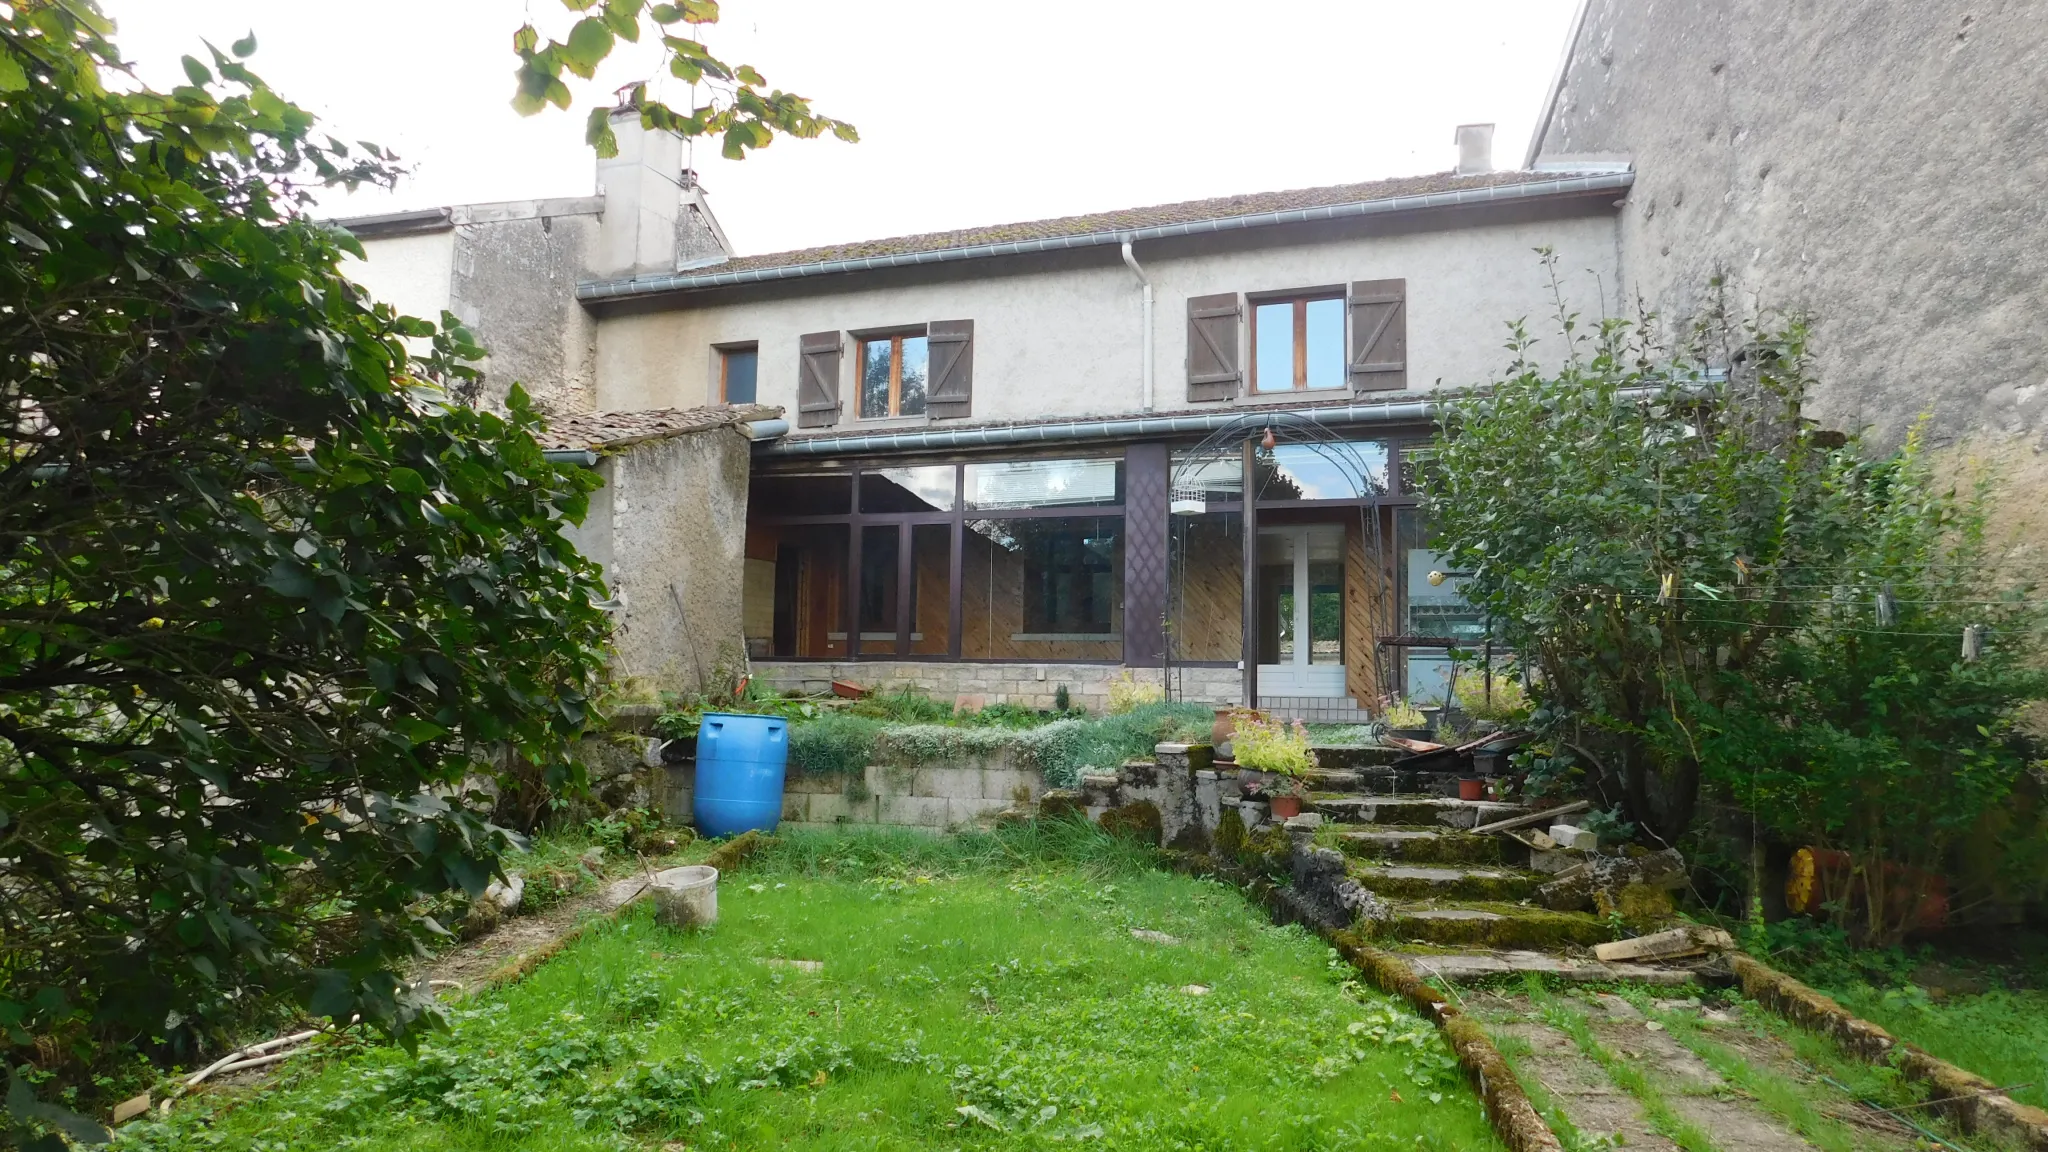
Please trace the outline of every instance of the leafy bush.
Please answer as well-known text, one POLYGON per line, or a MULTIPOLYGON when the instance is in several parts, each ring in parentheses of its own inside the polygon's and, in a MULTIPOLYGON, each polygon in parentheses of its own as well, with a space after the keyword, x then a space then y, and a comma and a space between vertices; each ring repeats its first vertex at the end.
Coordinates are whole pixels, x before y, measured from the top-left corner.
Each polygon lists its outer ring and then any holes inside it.
POLYGON ((1300 721, 1269 720, 1247 711, 1238 713, 1232 743, 1236 763, 1241 767, 1298 779, 1316 768, 1316 762, 1310 749, 1306 728, 1300 721))
POLYGON ((790 724, 788 757, 791 767, 804 772, 824 774, 859 775, 875 760, 876 741, 887 726, 872 718, 847 712, 830 712, 811 720, 790 724))
POLYGON ((1037 727, 1064 718, 1019 705, 1007 703, 995 703, 974 712, 964 713, 957 717, 957 723, 988 727, 1021 728, 1037 727))
POLYGON ((1779 839, 1847 851, 1851 886, 1824 899, 1865 941, 1897 940, 1920 902, 1883 891, 1892 878, 1936 875, 2014 791, 2033 754, 2012 723, 2017 706, 2048 689, 2035 649, 2044 614, 2022 569, 2007 565, 1985 536, 1989 485, 1961 495, 1937 482, 1916 433, 1898 453, 1873 459, 1854 438, 1815 431, 1802 406, 1813 381, 1804 325, 1709 316, 1670 345, 1649 322, 1604 321, 1590 338, 1565 314, 1565 363, 1553 373, 1536 367, 1529 335, 1517 324, 1512 378, 1448 405, 1424 502, 1449 564, 1472 573, 1463 590, 1536 670, 1548 744, 1531 755, 1596 756, 1621 783, 1625 819, 1672 843, 1690 832, 1702 785, 1737 802, 1779 839), (1982 659, 1958 660, 1966 625, 1986 628, 1982 659))
POLYGON ((848 709, 855 714, 887 722, 912 724, 943 723, 955 720, 955 710, 953 706, 932 698, 913 686, 905 685, 895 692, 873 694, 854 702, 848 709))
POLYGON ((1126 669, 1109 682, 1107 694, 1107 712, 1112 715, 1128 713, 1139 707, 1164 701, 1164 689, 1160 685, 1138 682, 1130 670, 1126 669))
POLYGON ((1389 704, 1383 716, 1384 723, 1390 728, 1411 729, 1427 727, 1427 718, 1421 710, 1405 700, 1397 700, 1389 704))
POLYGON ((508 765, 500 795, 531 798, 580 783, 572 751, 607 659, 600 572, 563 537, 599 481, 542 455, 539 416, 515 387, 502 416, 462 406, 425 381, 473 390, 481 351, 449 315, 437 326, 373 304, 340 271, 357 241, 311 215, 320 185, 396 179, 382 152, 334 143, 243 65, 254 41, 184 63, 189 83, 159 94, 122 75, 109 25, 88 2, 0 7, 0 143, 8 168, 0 231, 12 239, 0 268, 0 687, 0 1022, 0 1046, 42 1043, 53 1062, 105 1045, 164 1043, 156 1055, 185 1055, 281 997, 346 1026, 354 1016, 403 1034, 437 1009, 392 970, 439 927, 418 911, 431 893, 484 888, 512 839, 464 784, 489 761, 508 765))
POLYGON ((1465 667, 1459 669, 1453 681, 1453 696, 1457 707, 1473 719, 1505 725, 1519 722, 1527 718, 1530 712, 1528 696, 1518 677, 1507 671, 1496 668, 1489 682, 1483 667, 1465 667))

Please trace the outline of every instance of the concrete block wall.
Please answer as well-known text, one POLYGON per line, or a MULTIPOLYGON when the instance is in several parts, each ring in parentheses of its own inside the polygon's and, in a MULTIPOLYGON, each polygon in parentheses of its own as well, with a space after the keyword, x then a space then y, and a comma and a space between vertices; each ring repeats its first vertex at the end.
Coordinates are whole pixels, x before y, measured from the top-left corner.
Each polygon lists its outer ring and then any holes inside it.
MULTIPOLYGON (((864 660, 856 662, 754 662, 753 673, 758 681, 782 691, 827 692, 834 680, 851 682, 876 691, 896 691, 908 685, 938 700, 952 700, 962 696, 979 696, 988 704, 1005 703, 1032 708, 1052 708, 1058 687, 1066 685, 1072 703, 1098 715, 1107 710, 1109 684, 1127 669, 1114 665, 1059 663, 1003 663, 864 660)), ((1178 697, 1192 702, 1234 704, 1241 700, 1241 674, 1236 668, 1175 668, 1174 679, 1178 697)), ((1156 685, 1160 682, 1160 668, 1130 668, 1136 681, 1156 685)))
MULTIPOLYGON (((1016 764, 1006 752, 969 760, 938 762, 915 769, 881 765, 869 766, 857 781, 844 776, 790 772, 785 781, 782 819, 784 827, 830 827, 851 824, 917 829, 936 833, 971 826, 1006 809, 1029 807, 1044 791, 1043 775, 1035 768, 1016 764)), ((695 778, 694 762, 670 767, 666 775, 666 811, 677 821, 687 820, 692 810, 695 778)))

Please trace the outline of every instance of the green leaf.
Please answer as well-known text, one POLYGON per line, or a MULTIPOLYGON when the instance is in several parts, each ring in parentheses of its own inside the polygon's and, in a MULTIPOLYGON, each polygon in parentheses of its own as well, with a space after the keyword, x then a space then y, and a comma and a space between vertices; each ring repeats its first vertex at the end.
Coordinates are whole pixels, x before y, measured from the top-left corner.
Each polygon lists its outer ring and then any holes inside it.
POLYGON ((257 39, 252 30, 244 37, 233 42, 231 46, 231 52, 238 58, 246 58, 254 54, 257 48, 257 39))
POLYGON ((354 1013, 356 1002, 353 985, 347 973, 334 969, 319 969, 314 972, 312 993, 306 1007, 311 1014, 344 1022, 354 1013))
POLYGON ((11 52, 0 50, 0 92, 17 91, 25 89, 28 85, 26 73, 19 59, 11 52))
POLYGON ((539 40, 539 34, 532 24, 525 24, 515 32, 513 40, 514 50, 516 54, 524 55, 531 52, 537 47, 539 40))
POLYGON ((615 42, 614 33, 603 20, 596 18, 585 18, 572 27, 565 45, 568 66, 580 76, 590 78, 596 67, 610 54, 615 42))
POLYGON ((187 55, 181 58, 181 64, 186 75, 194 86, 203 87, 213 82, 213 74, 206 66, 193 56, 187 55))
POLYGON ((49 245, 41 238, 15 222, 9 220, 7 227, 9 234, 18 242, 26 246, 42 252, 48 253, 50 249, 49 245))
POLYGON ((396 465, 387 472, 387 481, 393 490, 409 495, 425 495, 429 490, 424 480, 418 471, 410 467, 396 465))

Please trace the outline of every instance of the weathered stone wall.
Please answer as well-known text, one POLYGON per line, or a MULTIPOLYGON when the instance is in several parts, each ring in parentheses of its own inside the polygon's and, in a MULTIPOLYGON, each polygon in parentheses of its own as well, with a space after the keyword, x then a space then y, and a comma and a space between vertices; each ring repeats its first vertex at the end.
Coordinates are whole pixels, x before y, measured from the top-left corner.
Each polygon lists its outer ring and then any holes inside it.
POLYGON ((583 554, 602 563, 611 597, 622 605, 614 614, 615 677, 649 691, 703 691, 720 670, 736 671, 740 663, 746 505, 750 460, 746 438, 731 428, 631 444, 602 460, 598 467, 606 486, 594 495, 584 524, 568 534, 583 554))
POLYGON ((1817 3, 1810 0, 1589 0, 1549 125, 1538 139, 1539 158, 1606 153, 1632 156, 1639 176, 1620 220, 1622 294, 1672 317, 1695 313, 1705 302, 1711 276, 1726 275, 1731 303, 1812 312, 1823 387, 1815 413, 1837 427, 1868 427, 1893 443, 1922 412, 1931 413, 1936 443, 2006 457, 2015 505, 2037 507, 2048 490, 2048 342, 2040 339, 2039 317, 2048 313, 2048 217, 2039 206, 2048 178, 2048 103, 2041 94, 2048 43, 2048 6, 2032 0, 1920 0, 1914 3, 1817 3))
MULTIPOLYGON (((915 768, 870 765, 860 777, 791 771, 785 780, 783 826, 828 827, 849 824, 898 827, 937 832, 973 825, 1008 809, 1028 809, 1044 791, 1042 773, 1003 752, 967 760, 941 762, 915 768)), ((664 809, 675 822, 689 819, 695 783, 695 763, 670 766, 665 777, 664 809)))
POLYGON ((478 404, 500 411, 513 383, 519 383, 545 413, 590 412, 595 406, 595 321, 575 298, 575 284, 585 273, 600 224, 593 198, 570 201, 468 206, 461 210, 455 243, 449 307, 475 334, 488 352, 478 404))
MULTIPOLYGON (((1123 675, 1125 667, 1102 664, 937 662, 866 660, 855 662, 754 662, 753 673, 761 683, 783 691, 826 692, 835 680, 852 682, 874 691, 887 692, 910 686, 939 700, 952 700, 962 696, 980 697, 985 704, 1005 703, 1034 708, 1052 708, 1058 687, 1066 685, 1072 703, 1099 715, 1107 709, 1109 682, 1123 675)), ((1241 673, 1233 668, 1187 668, 1175 669, 1174 678, 1180 698, 1201 703, 1238 703, 1241 697, 1241 673)), ((1130 668, 1134 680, 1155 685, 1161 681, 1159 668, 1130 668)))

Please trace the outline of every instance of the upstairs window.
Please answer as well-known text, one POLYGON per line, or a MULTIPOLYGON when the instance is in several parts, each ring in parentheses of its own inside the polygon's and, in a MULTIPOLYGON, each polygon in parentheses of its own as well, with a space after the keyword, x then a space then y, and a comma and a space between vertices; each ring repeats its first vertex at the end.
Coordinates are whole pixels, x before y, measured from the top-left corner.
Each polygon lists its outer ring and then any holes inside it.
POLYGON ((721 348, 719 352, 720 364, 719 400, 726 404, 752 404, 757 400, 758 350, 756 345, 748 344, 721 348))
POLYGON ((1253 303, 1252 344, 1253 357, 1252 392, 1259 393, 1342 388, 1346 386, 1345 335, 1345 297, 1339 292, 1256 299, 1253 303))
POLYGON ((929 353, 928 337, 922 332, 863 337, 858 342, 859 418, 870 419, 924 415, 926 411, 929 353))

